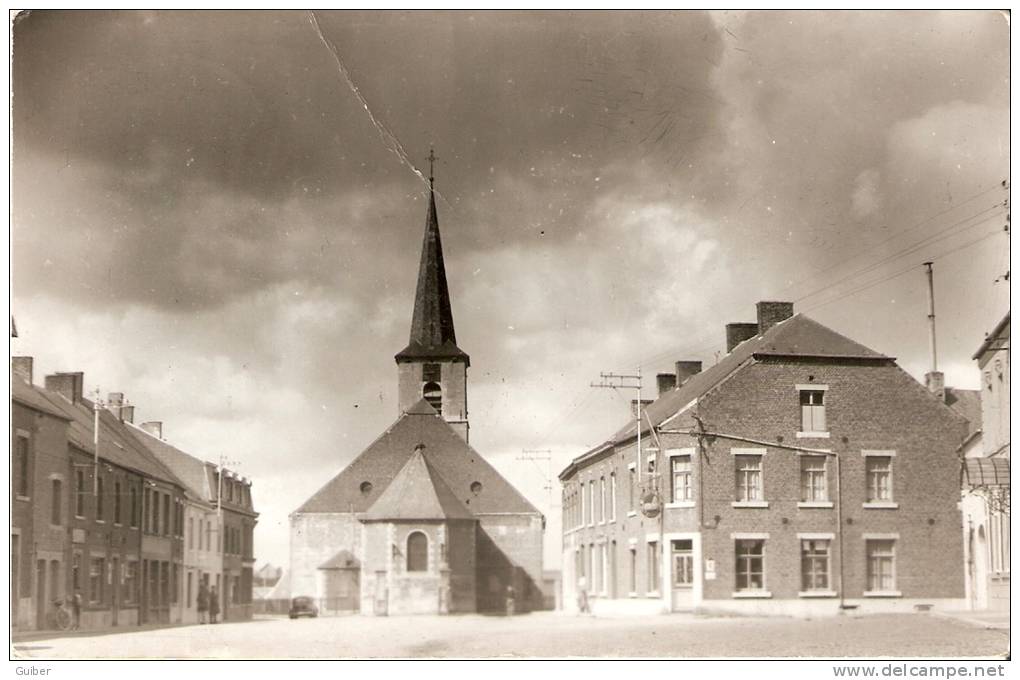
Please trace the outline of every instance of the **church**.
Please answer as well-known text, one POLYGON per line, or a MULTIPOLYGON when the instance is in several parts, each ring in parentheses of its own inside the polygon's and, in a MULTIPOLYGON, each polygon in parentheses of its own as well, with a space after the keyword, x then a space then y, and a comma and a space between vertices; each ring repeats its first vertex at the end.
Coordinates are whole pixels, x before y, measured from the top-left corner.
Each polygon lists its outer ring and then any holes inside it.
POLYGON ((501 610, 511 587, 518 611, 541 608, 544 599, 541 591, 544 516, 470 445, 466 377, 471 358, 457 346, 438 223, 432 176, 428 208, 408 346, 396 354, 399 418, 355 459, 290 515, 291 594, 316 597, 322 614, 356 611, 380 615, 479 612, 501 610))

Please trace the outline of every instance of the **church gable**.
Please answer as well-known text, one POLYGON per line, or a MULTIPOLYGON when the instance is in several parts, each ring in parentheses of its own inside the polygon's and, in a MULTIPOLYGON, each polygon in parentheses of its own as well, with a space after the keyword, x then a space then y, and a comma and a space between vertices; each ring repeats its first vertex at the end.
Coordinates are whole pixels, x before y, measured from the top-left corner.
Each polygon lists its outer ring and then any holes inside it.
POLYGON ((377 439, 361 454, 298 509, 296 513, 364 513, 375 503, 415 452, 419 444, 425 445, 429 462, 442 477, 455 497, 474 514, 497 513, 539 513, 536 509, 422 399, 400 417, 393 426, 377 439))

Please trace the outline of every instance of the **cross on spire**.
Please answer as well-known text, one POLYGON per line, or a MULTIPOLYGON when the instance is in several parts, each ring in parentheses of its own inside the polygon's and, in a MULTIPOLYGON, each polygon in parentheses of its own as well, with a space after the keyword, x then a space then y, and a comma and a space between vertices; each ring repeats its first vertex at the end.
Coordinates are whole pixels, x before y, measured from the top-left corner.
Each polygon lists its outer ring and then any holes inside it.
POLYGON ((439 159, 434 155, 434 148, 430 147, 430 153, 427 159, 430 164, 430 172, 429 177, 430 189, 434 183, 434 161, 439 159))

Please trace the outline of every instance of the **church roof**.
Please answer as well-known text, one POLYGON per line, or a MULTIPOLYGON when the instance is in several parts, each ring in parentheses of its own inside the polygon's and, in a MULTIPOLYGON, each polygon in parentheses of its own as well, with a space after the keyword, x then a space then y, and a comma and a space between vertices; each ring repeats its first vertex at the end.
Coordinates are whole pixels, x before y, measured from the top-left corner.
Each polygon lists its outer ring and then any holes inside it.
POLYGON ((429 463, 441 477, 456 499, 474 514, 501 513, 539 513, 536 509, 476 451, 424 400, 419 400, 356 458, 301 506, 296 513, 362 513, 367 511, 382 495, 414 453, 418 444, 425 444, 429 463))
POLYGON ((474 519, 473 515, 456 497, 442 478, 429 463, 422 449, 418 447, 382 494, 362 517, 362 521, 385 520, 427 520, 474 519))
POLYGON ((398 362, 424 358, 440 358, 457 359, 469 363, 469 356, 457 347, 449 293, 437 216, 434 192, 430 189, 429 202, 408 346, 395 356, 398 362))

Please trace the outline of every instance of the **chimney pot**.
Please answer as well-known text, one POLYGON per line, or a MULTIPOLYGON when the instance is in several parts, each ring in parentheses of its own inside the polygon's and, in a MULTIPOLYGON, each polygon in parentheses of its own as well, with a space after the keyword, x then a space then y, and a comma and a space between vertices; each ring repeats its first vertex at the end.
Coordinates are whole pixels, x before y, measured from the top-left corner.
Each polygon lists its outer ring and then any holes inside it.
POLYGON ((677 377, 675 374, 667 373, 660 373, 656 376, 658 391, 660 396, 666 392, 673 390, 677 387, 677 377))
POLYGON ((59 372, 55 374, 46 376, 44 385, 46 389, 59 394, 72 403, 77 404, 82 403, 83 391, 83 372, 59 372))
POLYGON ((702 368, 702 361, 677 361, 675 365, 676 373, 677 386, 680 387, 693 376, 701 372, 702 368))
POLYGON ((793 316, 794 310, 793 302, 763 301, 757 302, 758 329, 758 333, 763 334, 773 326, 793 316))
POLYGON ((759 326, 757 322, 752 323, 744 322, 726 324, 725 329, 726 333, 727 353, 731 352, 736 346, 758 334, 758 330, 759 326))
POLYGON ((33 357, 27 356, 17 356, 12 358, 12 375, 18 377, 28 384, 33 384, 33 357))
POLYGON ((162 440, 162 428, 163 424, 162 421, 149 421, 141 424, 141 428, 146 432, 156 438, 162 440))

